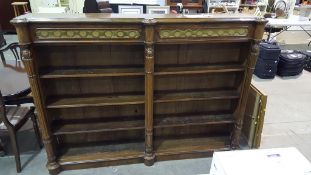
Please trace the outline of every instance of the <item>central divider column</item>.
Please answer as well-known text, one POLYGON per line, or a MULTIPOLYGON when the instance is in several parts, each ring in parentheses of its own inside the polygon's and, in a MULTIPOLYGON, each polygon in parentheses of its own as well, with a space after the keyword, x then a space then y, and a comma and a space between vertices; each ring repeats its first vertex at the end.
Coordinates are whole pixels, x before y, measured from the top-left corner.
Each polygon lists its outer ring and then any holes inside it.
POLYGON ((154 28, 155 20, 153 19, 144 19, 143 24, 144 22, 145 29, 144 27, 145 37, 145 150, 144 161, 145 165, 150 166, 154 164, 155 158, 155 154, 153 148, 153 106, 154 74, 154 28))

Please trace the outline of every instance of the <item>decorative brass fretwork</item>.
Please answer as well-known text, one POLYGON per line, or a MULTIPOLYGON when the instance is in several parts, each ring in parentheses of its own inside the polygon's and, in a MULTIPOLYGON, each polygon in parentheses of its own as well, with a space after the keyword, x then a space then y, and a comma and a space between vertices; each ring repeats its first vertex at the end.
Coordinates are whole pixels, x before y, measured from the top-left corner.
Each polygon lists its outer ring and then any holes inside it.
POLYGON ((161 39, 170 38, 192 38, 211 37, 230 37, 243 36, 247 36, 248 34, 248 29, 246 28, 238 28, 226 29, 220 28, 222 29, 217 28, 215 29, 166 29, 160 30, 159 34, 161 39))
POLYGON ((36 33, 36 37, 40 40, 51 39, 100 39, 98 40, 104 39, 102 40, 109 39, 137 39, 140 37, 140 33, 138 30, 130 29, 37 29, 36 33))

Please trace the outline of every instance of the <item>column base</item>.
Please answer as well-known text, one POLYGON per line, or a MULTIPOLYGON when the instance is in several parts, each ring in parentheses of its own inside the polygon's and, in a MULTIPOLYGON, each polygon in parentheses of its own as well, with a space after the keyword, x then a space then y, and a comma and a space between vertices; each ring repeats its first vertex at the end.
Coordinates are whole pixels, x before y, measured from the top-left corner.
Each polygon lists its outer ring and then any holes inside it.
POLYGON ((145 155, 144 158, 144 164, 147 166, 152 166, 154 164, 155 160, 155 154, 150 154, 152 155, 145 155))
POLYGON ((48 170, 50 175, 58 175, 61 171, 61 167, 58 163, 54 162, 50 163, 48 163, 46 167, 47 167, 48 170))

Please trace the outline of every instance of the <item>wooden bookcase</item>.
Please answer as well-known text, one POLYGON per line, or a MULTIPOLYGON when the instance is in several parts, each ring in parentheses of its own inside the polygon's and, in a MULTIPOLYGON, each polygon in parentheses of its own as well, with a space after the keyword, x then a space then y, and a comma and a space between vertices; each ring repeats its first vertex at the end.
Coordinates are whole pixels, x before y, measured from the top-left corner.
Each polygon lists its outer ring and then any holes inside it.
POLYGON ((147 16, 128 16, 114 14, 60 15, 27 14, 11 20, 17 30, 20 43, 23 49, 22 53, 39 116, 39 122, 48 158, 47 167, 51 174, 56 174, 63 170, 142 162, 150 166, 156 161, 210 156, 214 150, 226 150, 238 148, 249 86, 258 53, 258 45, 262 37, 266 21, 252 16, 220 16, 191 18, 171 15, 147 16))

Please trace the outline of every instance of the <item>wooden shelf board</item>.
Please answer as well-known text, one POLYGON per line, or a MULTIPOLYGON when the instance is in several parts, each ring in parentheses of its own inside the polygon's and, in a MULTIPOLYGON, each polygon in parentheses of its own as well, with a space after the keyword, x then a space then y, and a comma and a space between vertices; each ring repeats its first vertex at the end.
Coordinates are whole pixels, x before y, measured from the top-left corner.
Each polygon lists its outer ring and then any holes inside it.
MULTIPOLYGON (((53 129, 53 134, 56 135, 74 134, 91 133, 111 131, 117 131, 136 130, 145 128, 145 123, 144 119, 112 121, 107 121, 103 120, 94 120, 91 122, 86 122, 82 121, 76 122, 55 122, 53 125, 54 131, 53 129)), ((171 114, 166 114, 168 115, 155 116, 154 123, 154 128, 177 127, 184 126, 208 125, 223 124, 229 124, 234 122, 232 114, 181 114, 177 115, 171 114)))
POLYGON ((221 124, 229 124, 234 123, 234 119, 232 114, 184 114, 176 115, 171 115, 155 116, 154 123, 154 128, 175 127, 186 126, 210 125, 221 124))
POLYGON ((212 137, 194 137, 190 138, 168 139, 155 139, 155 144, 154 148, 156 153, 156 156, 166 156, 180 154, 198 153, 209 152, 216 150, 229 150, 229 136, 217 136, 212 137))
POLYGON ((86 145, 81 144, 77 146, 73 145, 74 146, 64 146, 60 153, 61 153, 58 158, 58 162, 62 165, 80 163, 96 162, 103 161, 109 161, 129 159, 136 158, 142 158, 144 155, 144 141, 133 141, 135 142, 113 143, 90 143, 86 145))
POLYGON ((194 101, 207 100, 226 99, 235 99, 239 98, 239 94, 237 91, 233 90, 212 90, 208 91, 204 90, 195 90, 191 91, 190 90, 186 91, 160 91, 155 93, 155 98, 154 102, 157 103, 171 102, 186 101, 194 101))
POLYGON ((213 66, 207 65, 195 65, 191 66, 187 65, 183 66, 159 66, 155 68, 155 75, 166 75, 185 74, 196 74, 213 73, 232 72, 240 72, 244 71, 244 67, 243 65, 231 64, 233 65, 216 66, 218 65, 213 66))
POLYGON ((72 134, 93 133, 97 132, 114 131, 122 131, 131 130, 144 129, 144 120, 124 120, 122 121, 108 121, 110 122, 100 121, 87 122, 71 123, 67 122, 63 124, 55 124, 54 127, 55 128, 53 134, 56 135, 72 134))
POLYGON ((85 107, 100 106, 119 105, 123 105, 140 104, 144 104, 144 95, 128 95, 124 94, 126 95, 103 95, 93 96, 95 95, 89 96, 64 96, 48 97, 47 104, 47 108, 64 108, 85 107))
POLYGON ((93 66, 89 66, 84 68, 74 67, 57 67, 53 69, 51 68, 45 68, 42 72, 40 76, 40 78, 70 78, 89 77, 95 77, 116 76, 141 76, 145 75, 143 66, 129 67, 111 66, 107 67, 93 66))

